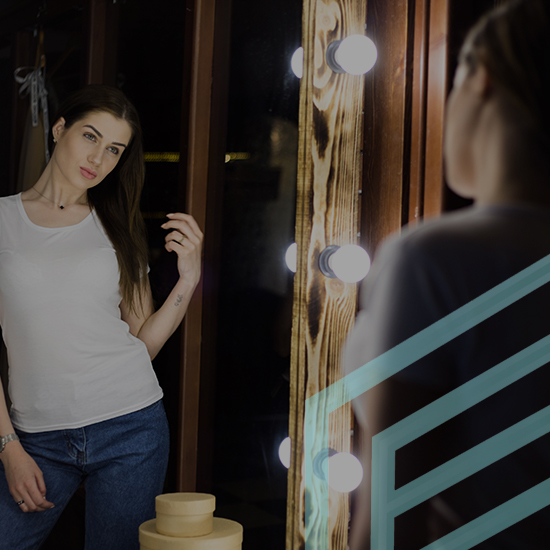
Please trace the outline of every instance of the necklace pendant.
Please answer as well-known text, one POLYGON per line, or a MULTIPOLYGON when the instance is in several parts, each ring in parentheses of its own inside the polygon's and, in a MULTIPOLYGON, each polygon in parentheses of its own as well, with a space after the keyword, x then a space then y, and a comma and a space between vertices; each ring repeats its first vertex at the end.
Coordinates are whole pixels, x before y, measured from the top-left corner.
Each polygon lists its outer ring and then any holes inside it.
POLYGON ((60 209, 64 209, 64 206, 60 205, 59 207, 60 209))

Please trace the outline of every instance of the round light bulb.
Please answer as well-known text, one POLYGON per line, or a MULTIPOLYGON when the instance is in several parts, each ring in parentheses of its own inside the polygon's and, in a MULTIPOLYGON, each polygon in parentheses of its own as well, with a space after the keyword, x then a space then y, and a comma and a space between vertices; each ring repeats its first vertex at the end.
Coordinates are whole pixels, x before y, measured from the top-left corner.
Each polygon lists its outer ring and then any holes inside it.
POLYGON ((375 65, 377 58, 377 50, 373 41, 364 35, 351 35, 343 40, 340 44, 334 55, 335 59, 342 69, 348 73, 354 75, 362 75, 369 71, 375 65))
POLYGON ((297 244, 293 242, 288 248, 285 254, 285 261, 288 268, 295 274, 297 270, 297 244))
POLYGON ((361 463, 353 454, 342 452, 334 455, 328 458, 328 485, 335 490, 342 493, 351 492, 359 486, 363 477, 363 469, 361 463))
POLYGON ((303 64, 304 52, 303 47, 299 47, 294 53, 291 59, 291 67, 293 72, 297 77, 301 79, 303 75, 303 64))
POLYGON ((348 283, 354 283, 363 279, 367 274, 370 268, 370 258, 368 254, 364 249, 357 245, 350 244, 340 247, 329 259, 329 264, 335 275, 341 280, 348 283))
POLYGON ((288 469, 290 468, 291 458, 291 437, 286 437, 280 444, 278 452, 281 463, 288 469))

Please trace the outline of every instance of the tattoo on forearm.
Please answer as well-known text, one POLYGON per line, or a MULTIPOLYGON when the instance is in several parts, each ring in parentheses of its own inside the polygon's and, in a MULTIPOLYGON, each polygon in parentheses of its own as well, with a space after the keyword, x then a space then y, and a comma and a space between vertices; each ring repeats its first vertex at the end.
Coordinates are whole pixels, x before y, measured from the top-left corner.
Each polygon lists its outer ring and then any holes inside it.
POLYGON ((181 303, 183 299, 183 295, 182 294, 178 294, 176 302, 174 304, 175 306, 179 306, 181 303))

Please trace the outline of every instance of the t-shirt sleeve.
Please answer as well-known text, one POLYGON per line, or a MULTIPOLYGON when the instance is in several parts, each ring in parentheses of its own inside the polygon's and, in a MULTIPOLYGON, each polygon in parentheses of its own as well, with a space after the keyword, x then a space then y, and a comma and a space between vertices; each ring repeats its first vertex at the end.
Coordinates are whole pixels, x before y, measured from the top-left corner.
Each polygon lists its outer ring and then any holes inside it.
MULTIPOLYGON (((449 309, 452 298, 447 290, 445 277, 436 260, 430 252, 420 245, 405 238, 393 237, 383 244, 368 276, 361 286, 361 308, 344 350, 344 366, 347 373, 351 372, 423 330, 449 313, 449 309)), ((431 352, 394 375, 397 380, 428 386, 437 389, 444 389, 449 386, 452 376, 448 348, 445 346, 431 352)))

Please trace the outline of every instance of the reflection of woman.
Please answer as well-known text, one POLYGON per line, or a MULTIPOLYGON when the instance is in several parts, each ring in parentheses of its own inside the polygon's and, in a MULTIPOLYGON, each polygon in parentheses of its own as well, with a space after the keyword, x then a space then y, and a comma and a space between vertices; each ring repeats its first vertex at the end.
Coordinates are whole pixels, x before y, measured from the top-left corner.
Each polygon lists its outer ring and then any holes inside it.
POLYGON ((80 483, 86 480, 86 549, 138 549, 138 524, 154 516, 154 497, 162 491, 168 452, 167 424, 161 400, 162 394, 150 362, 179 325, 199 279, 202 234, 191 215, 168 213, 166 249, 177 253, 179 279, 165 303, 154 313, 147 273, 147 248, 139 206, 144 170, 139 120, 134 107, 118 89, 90 85, 67 98, 51 130, 56 144, 51 160, 35 186, 21 194, 0 199, 0 317, 10 365, 11 415, 0 391, 0 461, 0 516, 1 548, 38 549, 80 483))
MULTIPOLYGON (((445 141, 446 174, 450 187, 462 196, 474 198, 474 205, 421 225, 387 241, 381 249, 366 282, 362 297, 363 307, 346 349, 346 371, 352 371, 550 254, 550 5, 542 0, 509 1, 482 19, 465 40, 448 105, 445 141)), ((370 438, 436 398, 460 386, 550 334, 550 290, 547 283, 356 399, 354 405, 358 420, 370 438)), ((540 433, 534 441, 445 490, 429 501, 395 519, 395 548, 419 548, 486 513, 547 479, 550 471, 550 437, 540 433)), ((396 453, 396 489, 536 413, 550 404, 550 367, 546 364, 396 453)), ((535 513, 474 547, 482 549, 548 549, 550 522, 548 509, 535 513)), ((369 548, 370 495, 366 486, 359 496, 352 526, 352 550, 369 548)), ((369 459, 365 458, 365 470, 370 472, 369 459)), ((363 451, 368 458, 370 442, 363 451)))

